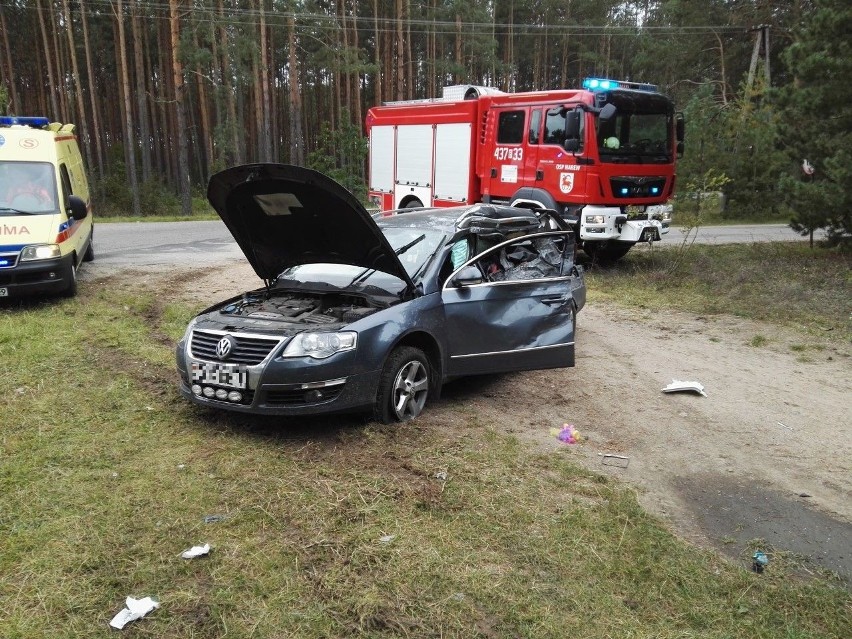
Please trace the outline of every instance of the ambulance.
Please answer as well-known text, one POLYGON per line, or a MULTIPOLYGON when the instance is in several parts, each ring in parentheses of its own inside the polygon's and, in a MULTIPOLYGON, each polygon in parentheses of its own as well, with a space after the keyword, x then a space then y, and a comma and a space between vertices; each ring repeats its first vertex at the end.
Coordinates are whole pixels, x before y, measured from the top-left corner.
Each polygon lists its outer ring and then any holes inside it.
POLYGON ((31 294, 51 293, 72 296, 77 292, 77 270, 82 262, 94 260, 92 220, 89 189, 82 158, 72 124, 51 123, 47 118, 0 116, 0 298, 31 294))

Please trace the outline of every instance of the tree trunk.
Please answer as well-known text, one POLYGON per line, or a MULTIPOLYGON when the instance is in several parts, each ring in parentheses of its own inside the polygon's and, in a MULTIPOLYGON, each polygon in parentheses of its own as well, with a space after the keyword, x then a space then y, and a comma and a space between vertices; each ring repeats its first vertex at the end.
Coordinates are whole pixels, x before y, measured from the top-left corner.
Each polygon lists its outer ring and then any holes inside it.
POLYGON ((120 66, 121 82, 125 115, 124 130, 124 139, 126 147, 127 167, 127 173, 131 191, 132 201, 132 212, 135 217, 141 215, 141 210, 135 156, 135 139, 132 117, 132 110, 130 94, 130 85, 126 51, 127 50, 124 26, 122 0, 117 0, 117 19, 119 39, 120 66))
POLYGON ((59 91, 54 78, 54 71, 50 53, 50 46, 47 33, 46 26, 41 5, 41 0, 36 0, 36 5, 42 41, 43 53, 43 57, 46 64, 48 77, 48 95, 53 113, 50 119, 57 119, 62 117, 57 99, 57 95, 59 91))
POLYGON ((142 182, 148 182, 151 178, 152 170, 150 134, 150 121, 148 113, 145 69, 143 57, 146 42, 141 28, 138 3, 134 3, 131 10, 132 30, 134 45, 134 64, 136 85, 137 117, 139 128, 139 136, 141 143, 141 158, 142 182))
MULTIPOLYGON (((87 12, 85 5, 84 0, 79 0, 80 4, 80 13, 82 24, 88 81, 88 87, 92 120, 92 138, 94 141, 97 159, 97 169, 99 177, 103 179, 105 162, 103 145, 102 140, 102 131, 98 105, 94 72, 92 62, 92 52, 89 39, 87 12)), ((92 166, 90 163, 90 171, 92 166)))
POLYGON ((76 53, 72 19, 68 0, 62 0, 64 18, 66 25, 66 31, 73 72, 73 79, 75 83, 75 91, 79 122, 80 120, 80 131, 88 166, 92 166, 91 139, 87 121, 86 112, 84 105, 83 91, 76 53))
POLYGON ((218 0, 218 10, 220 21, 219 33, 222 46, 222 58, 221 62, 227 115, 226 129, 230 135, 232 147, 230 156, 235 164, 243 164, 244 160, 243 148, 238 133, 238 127, 235 89, 234 89, 230 59, 230 51, 229 40, 224 11, 223 0, 218 0))
POLYGON ((395 82, 395 92, 396 100, 405 100, 404 87, 404 75, 405 71, 404 60, 404 29, 403 25, 404 11, 404 0, 396 0, 397 21, 396 38, 396 67, 394 80, 395 82))
POLYGON ((292 13, 288 18, 288 66, 290 105, 290 163, 299 166, 304 165, 305 158, 304 147, 304 139, 302 127, 302 101, 299 84, 299 69, 296 44, 295 23, 292 13))
POLYGON ((383 98, 383 89, 384 77, 382 71, 381 49, 384 45, 379 28, 379 17, 378 0, 373 0, 374 24, 374 61, 376 68, 374 87, 374 101, 376 105, 381 105, 383 98))
POLYGON ((268 55, 268 43, 265 10, 265 0, 259 0, 260 18, 260 58, 261 106, 261 122, 262 130, 258 140, 260 156, 264 162, 272 162, 271 141, 271 122, 270 117, 271 113, 270 96, 270 81, 268 55))
POLYGON ((15 113, 20 111, 21 107, 18 96, 15 79, 17 77, 13 71, 13 65, 10 44, 10 36, 3 11, 3 5, 0 3, 0 30, 3 34, 4 46, 5 52, 6 66, 3 70, 7 80, 7 86, 9 87, 10 99, 9 108, 8 112, 15 113))
POLYGON ((170 37, 172 52, 172 71, 174 85, 176 126, 176 133, 178 140, 178 159, 177 174, 181 199, 182 213, 187 216, 191 214, 192 210, 188 162, 188 143, 186 131, 186 118, 184 108, 184 88, 182 63, 180 59, 179 4, 180 0, 169 0, 169 13, 170 37))
MULTIPOLYGON (((198 95, 197 106, 200 117, 200 160, 200 177, 205 183, 209 177, 213 154, 212 147, 212 140, 213 138, 210 126, 209 108, 203 74, 201 73, 202 69, 196 69, 196 90, 198 95)), ((197 37, 197 32, 193 32, 193 43, 196 49, 199 49, 197 37)))

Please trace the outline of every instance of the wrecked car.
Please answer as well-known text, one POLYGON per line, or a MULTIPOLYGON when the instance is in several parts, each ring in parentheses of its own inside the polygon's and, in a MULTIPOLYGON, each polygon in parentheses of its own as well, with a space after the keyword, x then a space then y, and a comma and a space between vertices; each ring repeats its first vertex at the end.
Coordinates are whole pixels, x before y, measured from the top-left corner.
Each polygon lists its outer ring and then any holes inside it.
POLYGON ((249 413, 297 416, 323 413, 369 411, 385 424, 417 418, 428 400, 438 397, 444 382, 463 376, 573 366, 575 358, 575 322, 586 296, 582 269, 574 264, 575 244, 572 232, 559 217, 548 212, 482 204, 407 212, 374 219, 349 191, 325 175, 306 168, 276 164, 253 164, 230 168, 211 177, 207 195, 264 285, 207 308, 191 321, 175 351, 182 395, 199 405, 249 413))

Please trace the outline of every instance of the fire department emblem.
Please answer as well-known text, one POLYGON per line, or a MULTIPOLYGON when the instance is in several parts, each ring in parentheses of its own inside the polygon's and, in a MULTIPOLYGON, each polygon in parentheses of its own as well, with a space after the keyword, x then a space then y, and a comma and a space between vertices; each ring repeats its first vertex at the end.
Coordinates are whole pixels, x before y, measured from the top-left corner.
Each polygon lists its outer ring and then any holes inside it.
POLYGON ((560 173, 559 187, 561 192, 566 194, 571 192, 573 188, 574 184, 574 173, 560 173))

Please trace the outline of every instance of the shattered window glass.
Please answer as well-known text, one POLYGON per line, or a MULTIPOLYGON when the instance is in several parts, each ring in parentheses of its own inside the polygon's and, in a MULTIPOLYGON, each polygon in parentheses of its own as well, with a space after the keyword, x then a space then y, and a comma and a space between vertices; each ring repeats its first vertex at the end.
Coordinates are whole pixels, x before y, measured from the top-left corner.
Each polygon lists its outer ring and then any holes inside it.
POLYGON ((569 274, 573 266, 573 245, 567 246, 568 239, 562 235, 551 235, 540 237, 524 239, 492 251, 476 262, 488 282, 498 281, 529 280, 560 276, 569 274))

